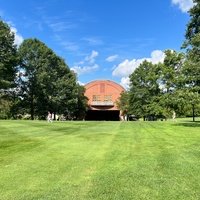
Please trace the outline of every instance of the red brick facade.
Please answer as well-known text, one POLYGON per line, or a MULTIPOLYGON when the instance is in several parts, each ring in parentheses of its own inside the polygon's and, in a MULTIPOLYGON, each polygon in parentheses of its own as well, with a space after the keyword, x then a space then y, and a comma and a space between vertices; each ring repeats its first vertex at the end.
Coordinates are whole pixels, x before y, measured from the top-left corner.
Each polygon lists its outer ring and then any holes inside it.
POLYGON ((87 96, 89 100, 88 102, 90 110, 119 110, 116 105, 116 102, 120 96, 120 95, 125 89, 120 85, 112 81, 108 80, 96 80, 98 81, 93 81, 85 85, 85 90, 86 88, 85 95, 86 96, 87 96))

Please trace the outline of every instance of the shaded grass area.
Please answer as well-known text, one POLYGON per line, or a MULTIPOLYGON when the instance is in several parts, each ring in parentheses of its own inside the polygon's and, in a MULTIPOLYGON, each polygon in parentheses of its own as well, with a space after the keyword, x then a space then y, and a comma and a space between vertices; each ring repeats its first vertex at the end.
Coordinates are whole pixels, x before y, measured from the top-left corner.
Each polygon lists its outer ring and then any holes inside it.
POLYGON ((116 199, 120 200, 145 199, 188 199, 199 199, 200 195, 200 130, 199 123, 193 123, 181 120, 176 122, 62 122, 50 123, 39 121, 0 121, 0 199, 3 200, 21 199, 26 200, 33 199, 48 200, 52 199, 101 200, 116 199))

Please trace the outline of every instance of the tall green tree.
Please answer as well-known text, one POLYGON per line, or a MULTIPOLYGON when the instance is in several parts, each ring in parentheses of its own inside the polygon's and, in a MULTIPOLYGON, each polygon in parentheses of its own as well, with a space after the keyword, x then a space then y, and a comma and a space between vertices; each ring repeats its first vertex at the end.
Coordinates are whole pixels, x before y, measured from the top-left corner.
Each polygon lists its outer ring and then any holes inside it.
POLYGON ((16 46, 14 43, 14 33, 12 33, 10 28, 8 24, 0 20, 0 118, 7 118, 11 116, 10 113, 13 103, 11 92, 15 86, 16 66, 17 68, 18 63, 17 50, 16 46))
POLYGON ((194 4, 193 9, 192 7, 189 11, 190 19, 188 25, 187 23, 185 38, 186 39, 183 45, 184 48, 197 47, 198 49, 199 45, 199 44, 194 41, 194 38, 198 38, 199 37, 200 29, 200 0, 193 0, 194 4))
POLYGON ((39 96, 43 96, 43 102, 40 103, 47 107, 46 96, 46 94, 43 94, 41 88, 41 84, 39 84, 38 76, 39 76, 41 72, 40 68, 44 69, 45 64, 46 66, 48 62, 48 57, 52 56, 53 54, 45 45, 45 44, 36 39, 28 39, 23 41, 19 48, 20 64, 20 68, 23 72, 24 77, 23 77, 21 86, 22 98, 24 105, 24 107, 28 107, 28 111, 31 115, 31 119, 34 119, 35 114, 36 110, 38 107, 38 101, 37 101, 39 96))
POLYGON ((29 108, 29 112, 32 120, 36 117, 44 119, 48 111, 49 111, 55 114, 64 114, 70 116, 77 102, 76 75, 70 71, 69 67, 65 64, 64 60, 59 57, 50 49, 43 43, 37 39, 28 39, 23 42, 19 48, 19 53, 21 60, 21 70, 24 75, 22 79, 21 86, 22 97, 21 98, 25 106, 29 108))
POLYGON ((182 110, 176 101, 177 97, 176 93, 179 88, 180 90, 181 84, 181 71, 184 60, 184 54, 180 53, 170 50, 165 50, 165 58, 163 63, 153 64, 150 62, 144 61, 133 73, 130 77, 131 82, 130 97, 129 108, 130 112, 139 116, 143 116, 145 118, 149 118, 153 120, 157 118, 167 118, 171 115, 174 110, 176 111, 182 110))
POLYGON ((185 37, 185 41, 183 45, 183 46, 187 51, 186 50, 186 55, 187 55, 185 63, 183 67, 182 73, 184 78, 183 79, 184 86, 182 89, 185 96, 185 99, 192 109, 193 121, 195 120, 195 107, 196 109, 196 113, 198 113, 197 107, 198 108, 199 108, 199 104, 200 84, 200 0, 193 0, 194 4, 193 8, 191 8, 189 12, 190 16, 190 19, 188 24, 187 24, 185 37))
POLYGON ((180 109, 181 108, 184 113, 189 116, 192 116, 194 122, 195 120, 195 116, 199 114, 200 114, 198 111, 200 107, 200 94, 198 92, 194 92, 189 89, 185 89, 183 88, 182 90, 178 90, 177 93, 176 100, 174 101, 177 101, 177 106, 178 104, 180 109))
POLYGON ((152 110, 152 105, 156 100, 156 99, 160 93, 160 90, 158 80, 159 79, 158 74, 158 66, 154 65, 150 62, 146 61, 144 61, 130 76, 131 85, 130 89, 129 110, 130 114, 134 114, 138 117, 143 117, 145 121, 146 117, 150 118, 150 116, 153 120, 158 114, 158 109, 156 109, 152 110))
POLYGON ((159 63, 159 82, 163 93, 170 93, 174 92, 177 88, 181 87, 181 72, 183 65, 184 61, 184 57, 185 58, 183 53, 180 53, 173 50, 166 50, 165 53, 164 63, 159 63))
POLYGON ((184 66, 183 73, 185 77, 185 84, 188 89, 189 87, 191 91, 200 93, 200 0, 194 0, 194 7, 190 9, 189 13, 190 15, 190 19, 188 24, 186 28, 185 41, 182 48, 186 48, 187 52, 187 58, 184 66))
POLYGON ((183 110, 181 106, 179 104, 177 100, 178 96, 178 90, 182 89, 182 81, 183 77, 181 73, 182 73, 183 63, 184 65, 185 58, 184 54, 171 50, 167 50, 166 49, 165 54, 164 62, 159 64, 159 82, 161 90, 161 94, 159 102, 163 109, 164 114, 166 117, 170 117, 174 111, 181 114, 183 110))
POLYGON ((14 86, 14 81, 15 77, 16 67, 18 63, 17 54, 17 49, 15 44, 14 43, 14 33, 12 32, 11 31, 10 27, 6 23, 1 20, 0 21, 0 90, 8 89, 14 86))

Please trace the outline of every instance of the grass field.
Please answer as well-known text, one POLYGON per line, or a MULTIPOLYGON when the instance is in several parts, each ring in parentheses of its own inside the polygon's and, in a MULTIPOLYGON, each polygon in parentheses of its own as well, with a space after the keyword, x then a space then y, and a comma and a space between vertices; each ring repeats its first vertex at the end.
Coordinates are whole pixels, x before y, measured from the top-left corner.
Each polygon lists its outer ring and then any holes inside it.
POLYGON ((62 122, 48 123, 45 121, 0 121, 0 200, 101 200, 160 200, 195 200, 200 199, 200 123, 194 123, 186 121, 170 122, 62 122))

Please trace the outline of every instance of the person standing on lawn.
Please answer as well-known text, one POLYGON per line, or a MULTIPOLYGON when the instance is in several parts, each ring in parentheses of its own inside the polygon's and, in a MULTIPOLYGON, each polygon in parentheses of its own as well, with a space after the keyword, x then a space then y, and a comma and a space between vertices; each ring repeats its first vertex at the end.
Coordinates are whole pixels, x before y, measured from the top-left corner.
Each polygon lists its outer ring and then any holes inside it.
POLYGON ((48 111, 47 121, 52 123, 52 114, 49 112, 48 111))

